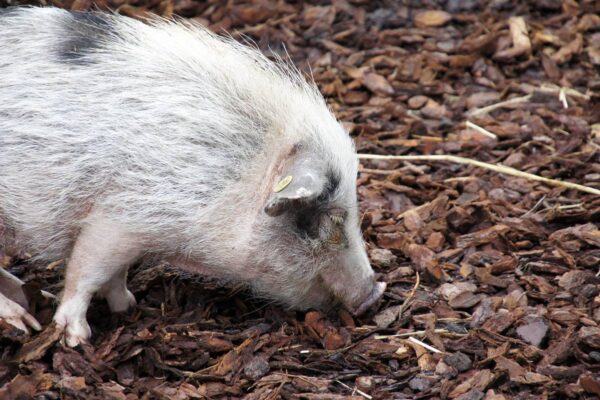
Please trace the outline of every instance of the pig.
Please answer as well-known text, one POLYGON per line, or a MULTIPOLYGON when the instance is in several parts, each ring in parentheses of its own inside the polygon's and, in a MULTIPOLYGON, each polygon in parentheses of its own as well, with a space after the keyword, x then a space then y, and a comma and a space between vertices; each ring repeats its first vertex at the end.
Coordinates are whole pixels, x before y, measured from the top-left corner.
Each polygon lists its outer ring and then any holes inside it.
MULTIPOLYGON (((92 336, 85 316, 93 295, 105 298, 112 312, 124 312, 137 303, 126 285, 128 267, 141 261, 163 259, 182 270, 246 284, 256 293, 293 309, 329 309, 337 303, 357 315, 369 309, 384 293, 385 283, 376 281, 360 231, 356 190, 357 158, 351 138, 330 111, 317 88, 288 63, 270 60, 257 50, 188 22, 151 19, 145 23, 113 14, 97 12, 70 12, 53 8, 15 8, 0 14, 0 244, 6 249, 26 250, 38 262, 67 259, 64 288, 54 319, 69 347, 85 342, 92 336)), ((3 290, 0 294, 0 317, 20 327, 41 328, 33 316, 3 290)))

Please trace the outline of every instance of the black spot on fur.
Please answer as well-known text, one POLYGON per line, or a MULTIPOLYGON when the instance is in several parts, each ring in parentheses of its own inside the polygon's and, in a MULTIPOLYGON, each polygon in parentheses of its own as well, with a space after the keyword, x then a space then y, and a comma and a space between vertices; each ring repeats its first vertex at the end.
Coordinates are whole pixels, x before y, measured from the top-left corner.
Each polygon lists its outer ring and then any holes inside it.
POLYGON ((335 194, 339 187, 340 182, 341 178, 337 173, 330 169, 327 173, 327 178, 325 186, 323 191, 319 197, 318 196, 318 201, 323 202, 328 202, 335 194))
POLYGON ((58 56, 60 60, 72 64, 83 65, 87 65, 92 62, 89 57, 94 51, 102 48, 104 42, 110 35, 114 35, 114 28, 110 18, 100 13, 82 12, 72 12, 68 21, 65 27, 65 41, 60 47, 58 56))

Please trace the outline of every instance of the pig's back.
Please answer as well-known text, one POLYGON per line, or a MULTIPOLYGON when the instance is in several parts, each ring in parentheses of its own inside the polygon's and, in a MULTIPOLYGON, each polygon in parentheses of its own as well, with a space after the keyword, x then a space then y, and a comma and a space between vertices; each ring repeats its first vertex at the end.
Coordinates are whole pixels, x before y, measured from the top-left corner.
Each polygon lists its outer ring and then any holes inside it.
POLYGON ((264 154, 266 144, 287 129, 281 122, 295 124, 289 112, 303 103, 306 110, 327 111, 319 96, 298 78, 271 65, 254 51, 216 39, 205 31, 164 23, 154 26, 107 14, 75 14, 56 9, 32 9, 15 10, 0 14, 0 182, 0 215, 24 243, 43 258, 59 258, 67 251, 80 224, 92 208, 101 210, 135 230, 153 235, 169 235, 197 223, 202 210, 219 199, 224 189, 240 180, 258 154, 264 154))

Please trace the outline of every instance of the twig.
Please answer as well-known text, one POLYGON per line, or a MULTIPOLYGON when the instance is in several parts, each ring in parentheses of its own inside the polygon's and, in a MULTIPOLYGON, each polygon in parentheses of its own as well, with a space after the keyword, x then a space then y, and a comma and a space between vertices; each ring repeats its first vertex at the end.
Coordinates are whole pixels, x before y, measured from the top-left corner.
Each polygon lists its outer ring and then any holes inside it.
MULTIPOLYGON (((424 330, 419 331, 414 331, 395 334, 389 335, 374 335, 374 339, 380 340, 392 338, 404 338, 414 336, 423 336, 428 332, 424 330)), ((469 335, 465 333, 460 333, 452 332, 446 329, 435 329, 433 332, 442 336, 461 337, 469 335)))
MULTIPOLYGON (((590 96, 579 92, 573 89, 565 87, 561 87, 554 85, 545 84, 538 89, 540 92, 551 93, 556 93, 559 95, 559 99, 562 103, 564 108, 568 108, 567 96, 577 97, 585 100, 589 100, 590 96)), ((467 117, 473 117, 477 115, 486 114, 499 108, 508 107, 531 100, 532 94, 527 95, 510 99, 484 107, 472 110, 467 113, 467 117)))
POLYGON ((361 173, 377 174, 382 175, 391 175, 397 172, 395 171, 390 170, 370 169, 366 168, 362 168, 358 171, 361 173))
POLYGON ((408 340, 418 345, 423 347, 428 350, 435 353, 444 353, 434 347, 427 344, 413 337, 409 337, 408 340))
POLYGON ((304 376, 300 375, 288 374, 286 370, 286 377, 290 377, 299 379, 317 388, 319 387, 317 384, 311 381, 304 376))
POLYGON ((409 295, 405 300, 402 305, 398 313, 398 317, 401 318, 404 312, 412 302, 412 298, 413 299, 420 284, 420 275, 418 271, 416 271, 416 279, 415 284, 409 295))
POLYGON ((539 208, 542 204, 546 198, 546 195, 543 195, 533 207, 524 214, 523 214, 521 218, 523 218, 530 214, 535 213, 539 208))
POLYGON ((65 260, 61 259, 59 260, 54 261, 47 265, 46 269, 51 271, 55 269, 59 266, 63 264, 65 260))
POLYGON ((543 182, 552 186, 563 187, 593 194, 600 195, 600 190, 590 187, 574 183, 547 178, 525 172, 520 171, 511 167, 500 165, 496 165, 462 157, 450 155, 408 155, 404 156, 386 155, 358 154, 359 159, 406 161, 444 161, 472 165, 504 174, 523 178, 535 181, 543 182))
POLYGON ((459 182, 463 182, 473 180, 477 180, 478 178, 474 176, 466 176, 464 177, 458 177, 448 178, 443 181, 444 183, 459 182))
POLYGON ((352 391, 353 393, 355 392, 359 394, 365 398, 371 400, 373 397, 362 391, 356 388, 353 388, 349 386, 338 380, 335 380, 335 382, 341 385, 347 389, 352 391))
POLYGON ((557 93, 564 92, 567 96, 578 97, 585 100, 590 100, 590 96, 586 94, 581 93, 574 89, 566 87, 562 87, 552 84, 544 83, 539 89, 539 91, 549 93, 557 93))
POLYGON ((497 135, 489 131, 478 125, 477 125, 472 122, 467 120, 466 123, 466 127, 474 130, 492 139, 497 139, 497 135))
POLYGON ((475 109, 468 112, 467 115, 468 117, 472 117, 483 114, 486 114, 496 109, 511 106, 525 102, 529 101, 533 95, 529 94, 524 96, 510 99, 497 103, 484 107, 475 109))
POLYGON ((282 380, 277 388, 266 397, 266 400, 269 400, 278 398, 282 388, 287 382, 284 380, 282 380))
POLYGON ((303 347, 303 345, 299 345, 300 344, 296 345, 292 345, 287 347, 281 347, 277 349, 277 351, 281 351, 292 350, 298 348, 303 347))
POLYGON ((558 206, 551 206, 553 207, 548 206, 540 211, 540 213, 545 212, 554 211, 554 210, 558 211, 562 211, 571 209, 575 209, 583 206, 583 203, 579 203, 575 204, 558 206))
POLYGON ((563 106, 566 110, 569 106, 567 99, 566 92, 566 91, 564 87, 560 89, 559 94, 559 101, 561 101, 563 105, 563 106))
POLYGON ((445 138, 433 136, 413 135, 412 136, 413 138, 421 140, 427 142, 443 142, 445 138))
POLYGON ((563 210, 576 208, 584 206, 583 205, 583 203, 575 203, 577 204, 566 205, 558 206, 557 209, 559 210, 563 210))

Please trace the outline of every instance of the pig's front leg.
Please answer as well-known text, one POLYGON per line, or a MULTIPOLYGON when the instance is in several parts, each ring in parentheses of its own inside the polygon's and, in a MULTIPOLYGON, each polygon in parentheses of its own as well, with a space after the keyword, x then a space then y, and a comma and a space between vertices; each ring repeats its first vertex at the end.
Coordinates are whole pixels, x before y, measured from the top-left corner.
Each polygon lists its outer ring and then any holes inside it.
POLYGON ((60 305, 54 317, 58 326, 64 329, 65 340, 67 345, 73 347, 88 340, 92 334, 86 318, 86 313, 93 295, 97 293, 107 298, 109 305, 113 311, 124 311, 136 302, 133 296, 127 289, 125 281, 128 267, 139 257, 141 249, 140 243, 135 237, 116 225, 98 216, 82 229, 77 239, 67 266, 65 287, 60 305))

